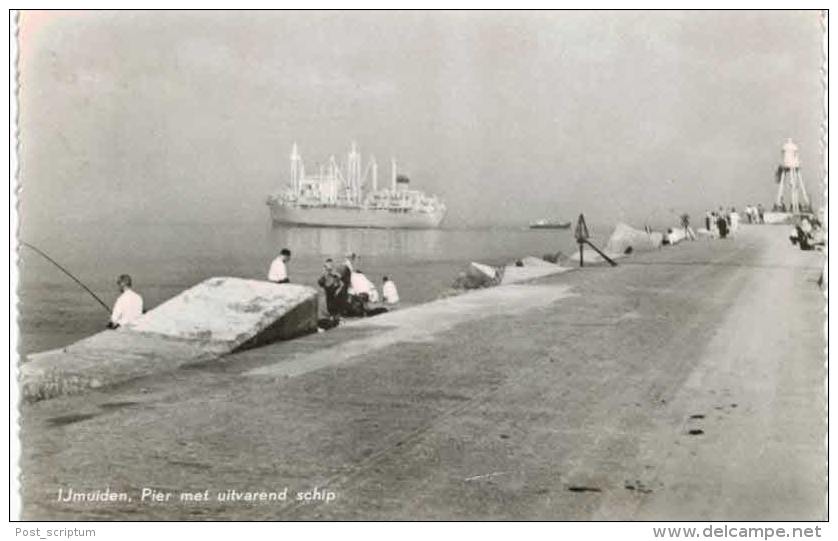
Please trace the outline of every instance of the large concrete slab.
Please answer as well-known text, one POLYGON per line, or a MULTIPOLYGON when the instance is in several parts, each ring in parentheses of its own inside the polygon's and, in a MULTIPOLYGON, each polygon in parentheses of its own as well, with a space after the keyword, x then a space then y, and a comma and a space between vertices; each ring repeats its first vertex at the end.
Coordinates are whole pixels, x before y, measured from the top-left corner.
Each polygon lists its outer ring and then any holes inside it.
POLYGON ((657 232, 649 233, 634 228, 624 223, 618 223, 615 228, 606 244, 604 251, 608 254, 623 254, 629 247, 634 252, 653 251, 659 249, 662 243, 663 235, 657 232))
POLYGON ((307 286, 292 284, 277 284, 269 282, 226 277, 208 279, 160 305, 127 327, 131 331, 193 341, 203 344, 208 348, 223 352, 228 352, 298 335, 302 332, 316 330, 316 310, 312 312, 310 304, 316 301, 317 291, 307 286))
POLYGON ((136 321, 119 329, 102 332, 60 349, 31 355, 21 368, 21 382, 24 397, 33 401, 117 383, 186 364, 205 361, 230 353, 315 331, 317 319, 317 291, 306 286, 221 277, 209 279, 187 290, 145 314, 136 321))

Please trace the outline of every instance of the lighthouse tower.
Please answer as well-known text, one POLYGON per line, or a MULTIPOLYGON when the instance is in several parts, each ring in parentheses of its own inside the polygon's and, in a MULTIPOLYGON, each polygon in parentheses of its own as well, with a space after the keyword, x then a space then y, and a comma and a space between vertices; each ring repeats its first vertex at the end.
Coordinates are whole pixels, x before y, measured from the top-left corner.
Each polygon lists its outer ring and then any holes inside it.
POLYGON ((798 146, 790 138, 782 145, 781 162, 776 171, 776 180, 778 184, 777 195, 773 211, 778 212, 788 212, 795 214, 802 212, 811 212, 811 205, 801 176, 798 146))

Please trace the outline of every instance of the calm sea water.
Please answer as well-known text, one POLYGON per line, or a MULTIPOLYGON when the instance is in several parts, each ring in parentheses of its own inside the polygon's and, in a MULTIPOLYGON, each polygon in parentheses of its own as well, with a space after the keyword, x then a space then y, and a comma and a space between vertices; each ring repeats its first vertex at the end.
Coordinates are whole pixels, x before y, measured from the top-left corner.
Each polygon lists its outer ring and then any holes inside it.
MULTIPOLYGON (((182 224, 123 225, 77 224, 52 227, 53 233, 21 239, 35 245, 67 268, 110 306, 118 295, 114 277, 124 272, 133 276, 136 289, 142 294, 149 309, 207 278, 222 275, 264 280, 270 263, 283 246, 293 250, 289 271, 292 282, 315 286, 326 256, 340 262, 348 250, 360 254, 359 267, 378 285, 385 274, 393 278, 405 303, 425 302, 439 297, 471 260, 498 265, 529 255, 539 256, 560 251, 570 255, 575 249, 571 230, 487 229, 421 231, 274 227, 269 224, 182 224)), ((20 350, 24 354, 63 346, 103 329, 110 315, 89 294, 41 257, 26 248, 21 248, 19 302, 20 350)), ((603 238, 611 229, 593 227, 593 235, 603 238)))

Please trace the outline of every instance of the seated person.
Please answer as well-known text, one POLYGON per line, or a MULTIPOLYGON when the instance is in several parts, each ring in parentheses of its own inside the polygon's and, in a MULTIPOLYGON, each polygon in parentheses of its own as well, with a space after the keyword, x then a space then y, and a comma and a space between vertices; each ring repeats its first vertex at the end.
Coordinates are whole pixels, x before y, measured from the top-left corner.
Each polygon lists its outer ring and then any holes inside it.
POLYGON ((291 258, 291 250, 284 248, 280 251, 280 255, 273 260, 269 269, 268 276, 269 281, 282 284, 287 283, 290 281, 288 276, 287 265, 291 258))
POLYGON ((107 327, 111 329, 116 329, 139 318, 144 313, 143 306, 143 298, 132 289, 132 280, 129 274, 121 274, 117 280, 117 285, 121 293, 114 305, 110 321, 108 323, 107 327))
POLYGON ((360 271, 352 272, 349 292, 343 314, 348 317, 363 317, 371 315, 376 315, 388 311, 386 308, 378 307, 371 307, 370 303, 377 303, 379 299, 378 293, 373 283, 360 271))
POLYGON ((383 303, 391 305, 398 304, 400 300, 397 289, 393 281, 388 278, 388 276, 383 276, 382 289, 383 303))
POLYGON ((821 239, 816 239, 815 236, 816 231, 811 222, 804 216, 794 227, 790 240, 794 246, 794 244, 799 246, 801 250, 813 250, 819 244, 821 239))
POLYGON ((365 308, 369 298, 367 293, 362 293, 359 295, 352 294, 347 296, 347 300, 345 306, 344 305, 342 316, 352 318, 359 317, 363 317, 367 314, 365 308))
POLYGON ((369 296, 371 296, 371 292, 374 288, 374 286, 370 280, 364 275, 362 271, 358 270, 351 273, 350 282, 350 294, 355 295, 359 295, 365 293, 369 296))
POLYGON ((376 307, 371 305, 371 301, 368 294, 363 293, 357 297, 361 303, 361 310, 364 317, 370 317, 384 313, 390 311, 386 308, 381 306, 376 307))

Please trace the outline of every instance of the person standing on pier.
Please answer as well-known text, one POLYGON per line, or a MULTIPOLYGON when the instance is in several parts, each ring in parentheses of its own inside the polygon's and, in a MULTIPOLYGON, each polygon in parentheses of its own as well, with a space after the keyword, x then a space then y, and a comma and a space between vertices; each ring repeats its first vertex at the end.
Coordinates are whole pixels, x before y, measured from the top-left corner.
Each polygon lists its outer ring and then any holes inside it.
POLYGON ((690 218, 689 214, 685 213, 680 216, 680 218, 682 227, 684 231, 685 238, 689 240, 697 240, 694 232, 690 226, 690 218))
POLYGON ((269 269, 268 276, 268 280, 273 282, 282 284, 285 283, 289 283, 289 279, 287 269, 287 264, 291 257, 291 251, 284 247, 280 252, 279 256, 273 260, 269 269))
POLYGON ((333 260, 330 258, 324 262, 324 271, 318 281, 318 285, 324 290, 326 302, 327 311, 331 320, 336 320, 340 314, 340 304, 339 300, 343 286, 340 275, 336 272, 333 266, 333 260))
POLYGON ((340 268, 339 273, 340 279, 342 283, 342 288, 339 293, 338 300, 339 310, 343 316, 349 308, 349 291, 351 287, 352 275, 355 271, 355 266, 357 259, 357 255, 353 252, 349 252, 340 268))
POLYGON ((111 318, 108 324, 108 328, 115 329, 140 317, 143 312, 143 300, 141 296, 132 289, 132 280, 129 274, 121 274, 117 280, 117 284, 121 292, 114 305, 111 318))
POLYGON ((735 235, 738 230, 740 221, 740 217, 734 206, 732 208, 730 214, 730 229, 731 235, 735 235))
POLYGON ((709 229, 713 237, 718 237, 719 233, 718 226, 719 217, 714 211, 710 211, 710 224, 709 229))
POLYGON ((719 238, 723 239, 727 237, 728 231, 728 221, 723 213, 719 213, 716 223, 719 235, 719 238))

